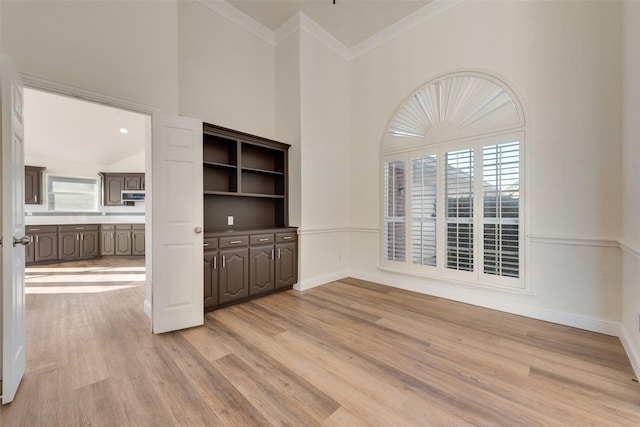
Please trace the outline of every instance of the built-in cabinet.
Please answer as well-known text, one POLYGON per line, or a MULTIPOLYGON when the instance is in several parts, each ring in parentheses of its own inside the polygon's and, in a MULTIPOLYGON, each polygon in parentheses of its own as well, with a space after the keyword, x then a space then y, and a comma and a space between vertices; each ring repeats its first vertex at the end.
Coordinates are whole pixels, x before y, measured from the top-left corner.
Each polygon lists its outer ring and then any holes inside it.
POLYGON ((35 225, 25 227, 26 234, 31 243, 25 247, 26 264, 77 260, 104 256, 144 256, 145 238, 144 224, 78 224, 76 225, 35 225), (117 228, 124 230, 126 237, 121 239, 127 241, 126 245, 128 250, 120 253, 116 253, 116 234, 117 228))
POLYGON ((84 258, 91 258, 99 255, 99 225, 65 225, 59 227, 59 247, 58 251, 60 260, 74 260, 84 258))
POLYGON ((297 229, 288 227, 288 153, 289 145, 268 139, 208 124, 203 124, 203 172, 205 243, 204 252, 204 294, 205 310, 210 310, 290 288, 297 282, 297 229))
POLYGON ((25 166, 25 177, 24 181, 25 189, 25 204, 43 204, 43 199, 42 189, 43 185, 43 174, 45 167, 25 166))
POLYGON ((102 180, 103 206, 122 206, 122 191, 129 190, 145 190, 145 173, 112 173, 100 172, 102 180))
POLYGON ((29 238, 31 243, 25 248, 26 252, 26 262, 28 263, 49 261, 58 259, 58 233, 57 226, 46 226, 26 226, 25 229, 26 236, 29 238))
POLYGON ((297 236, 295 228, 280 228, 276 229, 215 233, 207 233, 204 240, 204 304, 207 311, 226 306, 232 303, 245 301, 260 296, 291 288, 297 281, 297 236))

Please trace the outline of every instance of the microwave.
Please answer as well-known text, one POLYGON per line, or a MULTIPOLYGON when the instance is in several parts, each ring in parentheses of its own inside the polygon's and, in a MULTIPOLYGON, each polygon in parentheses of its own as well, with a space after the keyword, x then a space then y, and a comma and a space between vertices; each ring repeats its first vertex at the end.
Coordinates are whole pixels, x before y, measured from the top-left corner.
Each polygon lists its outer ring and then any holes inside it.
POLYGON ((145 191, 143 190, 123 190, 121 193, 121 199, 123 203, 123 204, 127 202, 144 202, 145 200, 145 191))

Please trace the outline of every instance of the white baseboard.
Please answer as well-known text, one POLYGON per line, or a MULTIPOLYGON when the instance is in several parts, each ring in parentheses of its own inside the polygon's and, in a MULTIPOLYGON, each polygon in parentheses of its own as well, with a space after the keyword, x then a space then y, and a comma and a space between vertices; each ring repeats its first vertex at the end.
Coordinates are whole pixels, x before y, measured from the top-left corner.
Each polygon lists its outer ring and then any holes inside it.
POLYGON ((434 285, 422 286, 414 286, 410 283, 402 283, 395 277, 388 277, 381 275, 357 271, 350 271, 349 276, 360 279, 383 284, 389 286, 448 299, 509 313, 573 327, 614 336, 620 336, 620 325, 617 321, 558 311, 492 296, 493 295, 484 295, 479 299, 478 293, 455 285, 450 287, 434 285))
POLYGON ((144 312, 151 320, 151 304, 149 300, 145 299, 144 302, 144 312))
POLYGON ((303 280, 293 286, 295 290, 303 291, 322 285, 344 278, 349 276, 349 270, 342 270, 344 271, 332 272, 332 273, 303 280))
POLYGON ((619 337, 624 348, 629 358, 635 374, 636 379, 640 379, 640 354, 633 343, 624 327, 620 325, 620 330, 619 337))

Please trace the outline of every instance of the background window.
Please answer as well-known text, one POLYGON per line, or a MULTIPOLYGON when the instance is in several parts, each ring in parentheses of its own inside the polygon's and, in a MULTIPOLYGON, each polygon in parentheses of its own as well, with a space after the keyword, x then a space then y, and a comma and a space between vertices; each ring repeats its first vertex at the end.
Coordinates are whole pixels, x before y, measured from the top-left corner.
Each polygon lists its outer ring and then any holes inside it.
POLYGON ((473 271, 474 263, 473 251, 474 247, 473 209, 474 201, 474 154, 472 148, 458 151, 446 152, 445 157, 445 191, 446 203, 445 207, 446 235, 446 267, 450 269, 469 271, 473 271))
POLYGON ((411 218, 412 263, 430 266, 436 266, 437 260, 437 163, 435 155, 427 155, 412 159, 411 218))
POLYGON ((97 178, 81 178, 57 176, 48 175, 47 183, 48 209, 52 211, 98 211, 98 182, 97 178))

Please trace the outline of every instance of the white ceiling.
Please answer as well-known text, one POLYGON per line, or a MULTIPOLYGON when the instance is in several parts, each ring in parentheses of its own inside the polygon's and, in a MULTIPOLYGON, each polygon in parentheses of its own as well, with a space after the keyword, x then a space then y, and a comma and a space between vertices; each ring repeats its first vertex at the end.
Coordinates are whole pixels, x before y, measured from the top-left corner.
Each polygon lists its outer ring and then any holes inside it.
POLYGON ((274 31, 299 11, 302 12, 322 27, 348 48, 352 47, 381 31, 405 17, 430 4, 434 0, 335 0, 336 4, 329 0, 226 0, 231 5, 265 26, 274 31))
POLYGON ((24 92, 25 142, 25 156, 31 158, 63 160, 104 165, 111 165, 141 152, 145 147, 148 116, 77 99, 25 88, 24 92), (119 128, 126 128, 129 132, 123 135, 119 128))

